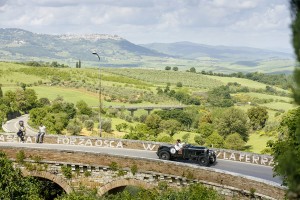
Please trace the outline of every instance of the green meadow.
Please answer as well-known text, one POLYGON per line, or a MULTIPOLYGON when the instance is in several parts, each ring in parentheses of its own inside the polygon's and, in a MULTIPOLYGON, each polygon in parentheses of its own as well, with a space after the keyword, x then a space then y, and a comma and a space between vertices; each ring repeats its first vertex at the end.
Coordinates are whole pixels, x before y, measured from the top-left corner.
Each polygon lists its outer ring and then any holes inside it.
MULTIPOLYGON (((204 75, 212 79, 214 79, 223 83, 224 84, 226 84, 230 82, 236 82, 242 85, 243 86, 248 86, 249 88, 260 89, 265 89, 267 85, 263 83, 258 82, 251 80, 243 78, 229 77, 224 77, 214 76, 204 75)), ((282 89, 277 87, 273 87, 280 91, 285 91, 282 89)))
POLYGON ((261 135, 257 133, 253 133, 249 135, 249 140, 246 144, 246 146, 251 146, 249 150, 250 151, 255 153, 259 153, 266 148, 266 145, 269 140, 272 140, 277 139, 273 136, 269 136, 261 135))

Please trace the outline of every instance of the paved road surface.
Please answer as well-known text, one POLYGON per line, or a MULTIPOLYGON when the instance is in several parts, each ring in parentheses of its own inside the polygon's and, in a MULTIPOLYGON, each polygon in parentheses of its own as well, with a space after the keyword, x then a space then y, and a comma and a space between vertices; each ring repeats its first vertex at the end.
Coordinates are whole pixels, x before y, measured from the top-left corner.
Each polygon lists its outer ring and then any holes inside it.
MULTIPOLYGON (((7 143, 9 142, 1 143, 0 141, 0 146, 16 146, 40 148, 53 149, 58 149, 71 150, 91 152, 108 153, 108 154, 129 156, 136 157, 142 157, 147 158, 158 159, 158 158, 155 152, 147 151, 143 150, 127 149, 121 149, 101 147, 77 146, 57 144, 50 144, 20 143, 7 143)), ((216 165, 210 167, 213 168, 223 170, 248 176, 250 176, 278 183, 283 183, 279 177, 273 177, 272 167, 252 164, 218 159, 216 165)), ((22 119, 27 124, 28 117, 26 116, 15 119, 11 120, 4 125, 6 129, 10 132, 16 132, 18 126, 18 121, 22 119)), ((31 134, 35 134, 37 133, 27 127, 27 133, 31 134)))
POLYGON ((24 115, 19 117, 18 118, 7 121, 2 127, 5 132, 11 132, 15 133, 17 132, 19 128, 19 124, 18 124, 20 120, 23 120, 26 128, 26 134, 36 134, 37 132, 31 129, 33 128, 29 127, 27 121, 28 123, 28 115, 24 115))

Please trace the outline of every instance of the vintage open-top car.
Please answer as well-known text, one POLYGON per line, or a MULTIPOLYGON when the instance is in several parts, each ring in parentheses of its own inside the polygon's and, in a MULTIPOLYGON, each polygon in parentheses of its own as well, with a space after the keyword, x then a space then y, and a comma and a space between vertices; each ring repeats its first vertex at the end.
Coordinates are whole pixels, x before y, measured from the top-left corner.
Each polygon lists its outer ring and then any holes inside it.
POLYGON ((184 145, 181 152, 180 152, 175 149, 174 145, 162 145, 158 148, 157 153, 157 154, 159 158, 164 160, 179 159, 196 161, 202 166, 207 166, 216 162, 216 155, 214 151, 202 146, 195 146, 188 144, 184 145))

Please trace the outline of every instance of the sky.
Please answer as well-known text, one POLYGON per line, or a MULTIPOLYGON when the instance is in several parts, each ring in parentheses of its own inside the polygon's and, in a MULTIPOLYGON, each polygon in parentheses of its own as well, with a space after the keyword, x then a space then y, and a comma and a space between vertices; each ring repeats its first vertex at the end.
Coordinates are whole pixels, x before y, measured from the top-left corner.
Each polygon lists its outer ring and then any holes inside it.
POLYGON ((0 0, 0 28, 20 28, 37 33, 54 34, 93 34, 93 33, 118 35, 136 44, 141 44, 159 42, 166 43, 184 41, 212 45, 245 46, 261 48, 288 52, 292 52, 291 41, 291 32, 290 27, 291 21, 289 9, 288 0, 0 0))

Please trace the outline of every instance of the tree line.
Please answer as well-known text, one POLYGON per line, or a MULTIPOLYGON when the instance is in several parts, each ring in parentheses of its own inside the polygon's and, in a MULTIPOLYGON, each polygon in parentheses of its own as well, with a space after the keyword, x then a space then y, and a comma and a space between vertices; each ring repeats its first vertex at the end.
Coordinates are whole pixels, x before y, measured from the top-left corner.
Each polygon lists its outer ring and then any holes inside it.
MULTIPOLYGON (((194 140, 197 144, 211 146, 217 148, 225 148, 239 150, 244 150, 250 134, 253 131, 263 130, 267 124, 269 116, 266 108, 260 107, 252 107, 246 112, 237 108, 219 108, 192 107, 182 110, 160 110, 146 116, 141 115, 140 123, 134 126, 125 123, 119 124, 119 129, 128 133, 123 137, 126 139, 145 140, 149 140, 163 142, 174 142, 173 136, 180 131, 186 131, 188 132, 184 139, 187 143, 190 136, 189 132, 195 132, 196 134, 194 140)), ((271 127, 267 126, 269 132, 276 130, 279 127, 271 127)))
MULTIPOLYGON (((56 61, 52 61, 51 63, 49 62, 43 62, 33 61, 29 61, 27 62, 17 62, 17 64, 19 64, 35 67, 46 67, 61 68, 69 68, 69 66, 65 64, 61 64, 56 61)), ((80 66, 81 68, 81 64, 80 62, 80 66)))
MULTIPOLYGON (((229 74, 218 72, 208 71, 202 70, 201 72, 197 72, 195 67, 191 67, 189 71, 188 69, 187 72, 197 73, 205 75, 215 76, 226 77, 230 77, 243 78, 259 82, 270 85, 279 87, 286 90, 290 89, 294 84, 294 78, 292 75, 282 74, 267 74, 259 72, 255 72, 245 73, 240 72, 228 73, 229 74)), ((172 68, 166 65, 165 70, 169 70, 173 69, 174 71, 178 71, 178 67, 174 67, 172 68)))

